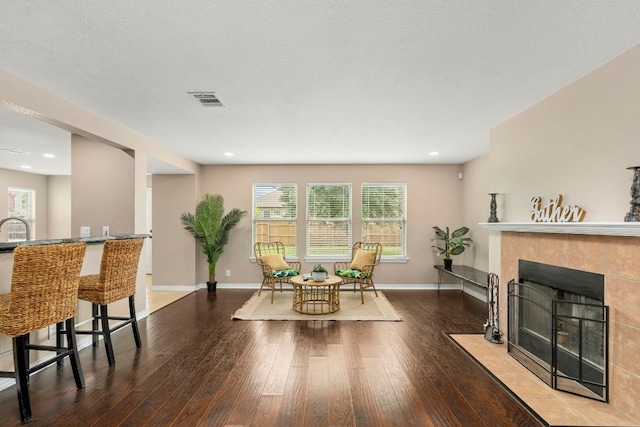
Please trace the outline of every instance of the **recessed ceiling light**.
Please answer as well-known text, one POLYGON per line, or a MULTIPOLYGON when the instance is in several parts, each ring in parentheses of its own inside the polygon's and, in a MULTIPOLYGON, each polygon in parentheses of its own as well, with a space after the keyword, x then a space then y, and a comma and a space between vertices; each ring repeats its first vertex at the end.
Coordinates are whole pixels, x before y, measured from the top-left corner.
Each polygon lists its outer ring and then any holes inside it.
POLYGON ((27 165, 21 165, 21 168, 27 169, 31 169, 31 166, 27 165))
POLYGON ((234 153, 230 152, 225 152, 224 155, 228 157, 230 157, 234 156, 234 153))
POLYGON ((431 152, 430 151, 429 155, 434 156, 440 155, 439 154, 439 152, 435 151, 431 152))
POLYGON ((55 158, 56 156, 54 154, 46 153, 42 155, 45 157, 48 158, 55 158))

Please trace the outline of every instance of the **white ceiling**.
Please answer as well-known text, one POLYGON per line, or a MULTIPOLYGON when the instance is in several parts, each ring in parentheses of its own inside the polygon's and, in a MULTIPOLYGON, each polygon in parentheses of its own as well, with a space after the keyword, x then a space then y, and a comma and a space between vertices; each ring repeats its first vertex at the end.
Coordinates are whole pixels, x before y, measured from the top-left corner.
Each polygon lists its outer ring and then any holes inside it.
MULTIPOLYGON (((640 42, 640 1, 567 0, 529 1, 424 0, 420 1, 373 0, 328 1, 294 0, 254 1, 238 0, 130 1, 69 1, 34 0, 0 2, 0 68, 127 128, 201 164, 330 163, 462 163, 487 152, 490 129, 627 50, 640 42), (215 91, 227 107, 201 107, 187 92, 215 91)), ((26 128, 41 142, 43 126, 2 113, 0 117, 0 149, 27 143, 26 128)), ((6 166, 18 156, 0 151, 0 168, 6 166)), ((55 129, 51 141, 69 140, 55 129)))

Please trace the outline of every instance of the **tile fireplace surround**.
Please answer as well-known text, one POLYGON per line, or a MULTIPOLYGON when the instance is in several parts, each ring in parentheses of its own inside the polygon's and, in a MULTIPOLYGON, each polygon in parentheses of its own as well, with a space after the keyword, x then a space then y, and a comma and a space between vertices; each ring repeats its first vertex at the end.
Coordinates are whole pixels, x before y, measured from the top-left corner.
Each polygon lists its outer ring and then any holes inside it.
MULTIPOLYGON (((640 239, 635 228, 626 235, 622 235, 615 229, 610 236, 605 228, 595 232, 591 229, 585 234, 573 234, 583 232, 576 229, 564 232, 560 229, 555 228, 550 232, 544 227, 532 231, 535 227, 518 228, 505 225, 492 227, 482 223, 487 228, 500 231, 501 264, 500 271, 500 323, 501 328, 506 330, 507 322, 507 281, 518 278, 518 263, 520 259, 601 274, 605 276, 605 304, 610 306, 609 356, 610 386, 609 404, 614 408, 625 413, 636 420, 640 420, 640 339, 640 239)), ((640 224, 634 223, 633 228, 640 224)))

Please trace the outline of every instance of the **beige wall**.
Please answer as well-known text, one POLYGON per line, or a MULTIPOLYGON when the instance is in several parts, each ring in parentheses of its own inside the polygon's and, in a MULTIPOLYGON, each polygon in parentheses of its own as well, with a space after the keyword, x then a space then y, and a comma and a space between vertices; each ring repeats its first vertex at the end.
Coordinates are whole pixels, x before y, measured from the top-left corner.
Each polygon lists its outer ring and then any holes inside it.
MULTIPOLYGON (((4 169, 0 169, 0 188, 5 190, 10 186, 35 189, 36 193, 36 220, 37 222, 35 239, 40 239, 45 238, 48 234, 48 208, 49 194, 47 177, 40 175, 4 169)), ((0 208, 0 219, 6 218, 8 210, 7 199, 5 195, 1 200, 4 200, 4 207, 0 208)), ((7 233, 4 225, 0 231, 0 241, 6 241, 7 233), (1 230, 5 230, 4 234, 1 230)))
MULTIPOLYGON (((201 251, 195 244, 195 240, 182 226, 179 219, 183 212, 193 212, 198 200, 196 175, 153 175, 153 186, 152 206, 153 216, 153 236, 151 241, 153 246, 152 256, 153 274, 153 288, 172 286, 195 286, 198 282, 196 275, 196 265, 201 259, 195 255, 201 251)), ((206 277, 199 282, 207 282, 206 277)))
POLYGON ((102 236, 102 226, 109 226, 111 235, 124 234, 130 234, 135 232, 134 214, 134 160, 130 154, 116 148, 76 135, 72 135, 71 215, 71 237, 80 236, 80 226, 91 226, 91 236, 102 236))
POLYGON ((563 193, 565 199, 564 204, 577 204, 587 211, 584 221, 597 222, 621 222, 629 210, 630 190, 633 174, 625 168, 640 164, 640 45, 622 55, 492 130, 490 136, 490 166, 488 170, 491 190, 500 193, 502 209, 499 213, 501 221, 514 222, 529 221, 529 202, 532 196, 551 198, 563 193))
POLYGON ((46 238, 64 238, 72 236, 71 231, 71 176, 48 176, 49 192, 49 201, 47 209, 48 213, 48 228, 49 232, 46 238))
MULTIPOLYGON (((459 227, 462 221, 462 181, 457 178, 461 167, 457 165, 290 165, 264 166, 203 166, 200 197, 205 192, 222 194, 225 200, 225 212, 234 207, 252 212, 252 183, 297 183, 299 196, 297 254, 303 263, 303 270, 312 268, 310 263, 304 261, 305 238, 305 192, 307 183, 352 183, 353 213, 360 211, 360 188, 362 183, 406 183, 408 199, 407 216, 408 221, 407 236, 407 247, 408 263, 383 263, 376 273, 378 284, 432 284, 438 281, 432 264, 441 262, 432 249, 433 225, 459 227)), ((252 255, 251 236, 251 219, 250 213, 232 233, 230 241, 217 266, 218 283, 257 283, 259 279, 258 268, 249 260, 252 255), (226 269, 233 271, 230 278, 223 277, 226 269)), ((206 263, 200 262, 196 278, 200 284, 206 281, 206 263)), ((353 229, 354 241, 359 239, 360 222, 354 219, 353 229)), ((157 182, 154 176, 154 204, 156 195, 157 182)), ((192 213, 195 208, 195 204, 189 208, 192 213)))
POLYGON ((488 171, 490 162, 489 155, 484 155, 464 164, 462 169, 463 173, 463 190, 462 194, 463 200, 462 216, 464 225, 470 228, 470 233, 475 243, 469 248, 465 252, 462 256, 465 264, 485 271, 489 271, 489 248, 488 244, 489 236, 489 232, 477 224, 487 222, 490 212, 490 196, 487 194, 492 191, 489 182, 489 176, 488 171))

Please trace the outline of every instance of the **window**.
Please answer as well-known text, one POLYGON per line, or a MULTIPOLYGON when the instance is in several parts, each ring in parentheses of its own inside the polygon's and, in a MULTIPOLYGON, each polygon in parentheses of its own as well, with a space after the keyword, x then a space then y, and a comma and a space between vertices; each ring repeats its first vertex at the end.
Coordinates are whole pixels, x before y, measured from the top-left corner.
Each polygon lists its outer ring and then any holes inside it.
POLYGON ((381 243, 383 247, 382 257, 406 257, 406 184, 362 184, 362 225, 361 236, 363 241, 381 243))
POLYGON ((307 203, 306 256, 313 257, 323 257, 350 256, 352 241, 351 196, 351 184, 307 184, 307 203))
POLYGON ((22 241, 32 239, 35 234, 35 189, 22 188, 16 187, 8 187, 8 217, 18 217, 23 219, 29 224, 30 232, 30 236, 27 236, 27 229, 24 224, 18 221, 8 221, 5 225, 7 233, 7 241, 22 241))
POLYGON ((253 184, 253 242, 270 242, 279 241, 285 244, 286 255, 296 255, 296 231, 297 209, 297 184, 253 184))

